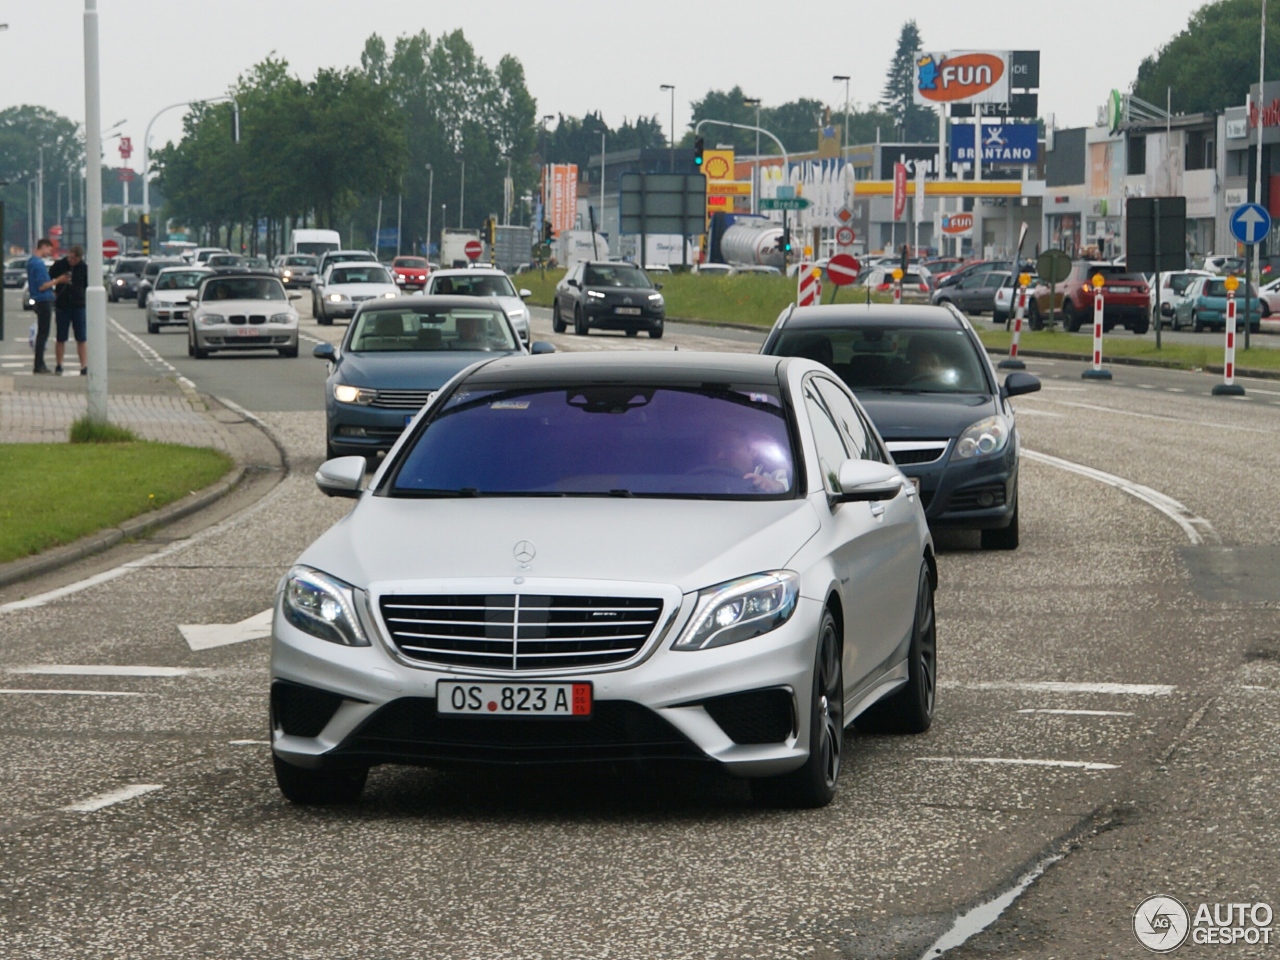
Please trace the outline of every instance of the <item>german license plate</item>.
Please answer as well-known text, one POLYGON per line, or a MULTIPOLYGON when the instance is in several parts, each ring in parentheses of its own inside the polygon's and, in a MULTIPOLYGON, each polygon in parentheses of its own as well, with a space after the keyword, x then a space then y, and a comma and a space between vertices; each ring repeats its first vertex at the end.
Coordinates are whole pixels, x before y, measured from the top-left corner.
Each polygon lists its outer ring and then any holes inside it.
POLYGON ((458 715, 510 716, 589 717, 592 712, 592 685, 588 683, 513 684, 476 681, 438 680, 436 692, 437 711, 441 714, 458 715))
POLYGON ((616 313, 620 315, 637 316, 641 314, 641 309, 638 307, 616 307, 616 313))
POLYGON ((256 329, 249 327, 245 327, 241 328, 238 328, 236 332, 238 336, 244 337, 249 336, 255 336, 259 333, 256 329))

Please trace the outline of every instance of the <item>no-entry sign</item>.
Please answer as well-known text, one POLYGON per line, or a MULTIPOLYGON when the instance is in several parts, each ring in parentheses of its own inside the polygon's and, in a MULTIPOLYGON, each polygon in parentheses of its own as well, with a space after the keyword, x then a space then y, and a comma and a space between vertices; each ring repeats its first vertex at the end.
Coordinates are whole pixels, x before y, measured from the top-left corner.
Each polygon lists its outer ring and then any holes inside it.
POLYGON ((464 253, 469 260, 475 261, 479 259, 483 252, 483 246, 479 240, 469 240, 464 247, 464 253))
POLYGON ((837 286, 848 285, 854 283, 860 271, 859 261, 853 256, 846 254, 837 254, 831 258, 827 265, 827 275, 831 282, 837 286))
POLYGON ((119 253, 119 243, 112 239, 107 239, 102 242, 102 251, 104 256, 110 258, 116 257, 119 253))

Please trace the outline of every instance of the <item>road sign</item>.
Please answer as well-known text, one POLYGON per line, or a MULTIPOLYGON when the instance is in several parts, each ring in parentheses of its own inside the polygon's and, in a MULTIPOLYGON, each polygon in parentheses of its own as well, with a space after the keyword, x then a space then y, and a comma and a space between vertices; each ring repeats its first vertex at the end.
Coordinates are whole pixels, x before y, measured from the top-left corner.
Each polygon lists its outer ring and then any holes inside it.
POLYGON ((1065 251, 1057 249, 1051 249, 1043 252, 1037 260, 1037 274, 1042 281, 1049 284, 1055 284, 1066 280, 1070 273, 1072 264, 1071 258, 1065 251))
POLYGON ((54 224, 48 228, 47 232, 50 238, 59 239, 62 236, 63 230, 62 226, 58 224, 54 224))
POLYGON ((134 172, 126 167, 119 170, 118 179, 121 182, 132 182, 134 179, 134 172))
POLYGON ((472 261, 478 260, 483 253, 483 246, 480 241, 474 239, 467 242, 464 247, 464 253, 467 258, 472 261))
POLYGON ((835 218, 842 224, 848 224, 854 217, 854 212, 846 206, 841 206, 835 213, 835 218))
POLYGON ((120 156, 126 160, 130 158, 132 151, 132 146, 131 137, 121 136, 119 144, 119 150, 120 156))
POLYGON ((1229 223, 1232 235, 1240 242, 1249 245, 1258 243, 1267 237, 1271 228, 1271 219, 1267 210, 1259 204, 1249 203, 1241 205, 1231 216, 1229 223))
POLYGON ((1187 264, 1186 229, 1187 222, 1186 197, 1136 197, 1127 199, 1125 211, 1126 241, 1126 268, 1133 272, 1150 273, 1181 270, 1187 264))
POLYGON ((112 239, 105 239, 102 243, 102 251, 104 256, 108 258, 114 258, 119 254, 120 250, 119 243, 112 239))
POLYGON ((833 285, 841 286, 854 283, 860 271, 860 264, 858 260, 849 254, 837 254, 829 260, 827 267, 827 275, 833 285))
POLYGON ((726 195, 749 196, 752 192, 752 183, 748 181, 716 180, 708 178, 707 189, 708 195, 726 195))
POLYGON ((807 209, 811 204, 807 198, 799 197, 781 199, 777 198, 762 198, 758 208, 762 211, 801 211, 807 209))
POLYGON ((856 241, 856 232, 850 227, 846 226, 842 226, 837 229, 835 236, 837 245, 844 247, 850 246, 856 241))
POLYGON ((708 178, 702 174, 659 174, 637 173, 623 173, 619 179, 620 234, 699 236, 705 232, 708 207, 708 178))

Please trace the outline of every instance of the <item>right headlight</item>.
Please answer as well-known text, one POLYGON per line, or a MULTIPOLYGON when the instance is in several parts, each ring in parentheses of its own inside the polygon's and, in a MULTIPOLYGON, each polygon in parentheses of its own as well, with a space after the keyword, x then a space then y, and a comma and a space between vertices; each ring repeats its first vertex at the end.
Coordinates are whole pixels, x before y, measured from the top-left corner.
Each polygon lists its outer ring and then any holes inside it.
POLYGON ((225 319, 222 315, 208 313, 200 315, 196 321, 204 325, 215 325, 224 323, 225 319))
POLYGON ((376 396, 376 390, 363 388, 345 384, 339 384, 334 387, 334 394, 335 400, 345 403, 354 403, 364 405, 369 405, 376 396))
POLYGON ((333 293, 328 295, 327 299, 332 302, 340 302, 344 299, 343 295, 337 293, 333 293))
POLYGON ((1007 444, 1011 433, 1009 421, 1004 416, 997 415, 975 422, 961 434, 952 453, 952 459, 968 459, 995 454, 1003 450, 1007 444))
POLYGON ((687 627, 672 646, 673 650, 700 650, 744 641, 774 630, 786 622, 795 611, 798 595, 799 576, 792 571, 777 570, 733 580, 699 592, 697 605, 687 627))
POLYGON ((296 566, 284 577, 282 593, 282 609, 286 620, 300 630, 318 638, 348 646, 370 646, 356 611, 356 605, 367 601, 364 592, 342 581, 305 566, 296 566))

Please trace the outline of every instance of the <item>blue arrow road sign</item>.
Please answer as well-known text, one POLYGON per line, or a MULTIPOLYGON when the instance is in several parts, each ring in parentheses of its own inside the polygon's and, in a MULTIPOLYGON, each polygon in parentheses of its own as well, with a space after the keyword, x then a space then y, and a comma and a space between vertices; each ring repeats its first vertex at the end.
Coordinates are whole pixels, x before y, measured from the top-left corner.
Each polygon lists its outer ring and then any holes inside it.
POLYGON ((1265 208, 1255 203, 1246 203, 1237 208, 1230 218, 1230 230, 1234 238, 1242 243, 1250 245, 1259 243, 1266 238, 1271 229, 1271 217, 1265 208))

